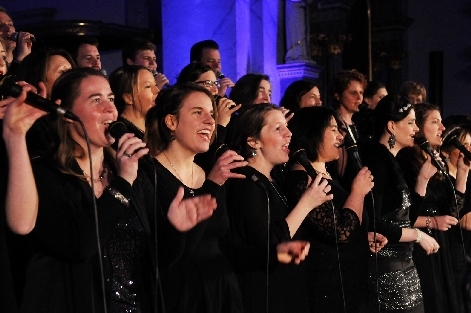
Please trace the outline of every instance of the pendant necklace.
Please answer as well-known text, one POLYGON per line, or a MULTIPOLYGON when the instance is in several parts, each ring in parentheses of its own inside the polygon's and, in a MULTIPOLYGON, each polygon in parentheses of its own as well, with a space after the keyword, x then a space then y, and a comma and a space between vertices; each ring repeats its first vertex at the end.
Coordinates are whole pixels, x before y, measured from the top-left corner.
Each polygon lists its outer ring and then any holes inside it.
MULTIPOLYGON (((165 151, 162 151, 168 162, 174 171, 177 176, 177 177, 181 182, 182 184, 188 188, 191 195, 194 196, 194 190, 190 187, 186 186, 183 181, 183 180, 170 160, 166 154, 165 151)), ((192 162, 191 175, 191 182, 190 180, 191 186, 193 183, 193 164, 192 162)))

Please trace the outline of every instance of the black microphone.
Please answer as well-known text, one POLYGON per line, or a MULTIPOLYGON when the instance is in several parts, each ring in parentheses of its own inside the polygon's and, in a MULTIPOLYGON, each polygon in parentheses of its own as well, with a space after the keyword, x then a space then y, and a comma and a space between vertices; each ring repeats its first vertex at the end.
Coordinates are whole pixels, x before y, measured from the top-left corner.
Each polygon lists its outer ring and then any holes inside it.
POLYGON ((125 133, 129 133, 128 132, 126 125, 122 122, 118 121, 114 121, 110 123, 108 129, 109 134, 116 140, 116 143, 125 133))
POLYGON ((216 75, 218 78, 219 79, 224 79, 225 77, 225 76, 222 72, 218 71, 216 74, 216 75))
POLYGON ((431 148, 430 144, 426 138, 422 137, 415 137, 414 140, 415 142, 420 148, 422 150, 428 155, 431 157, 431 160, 435 167, 445 175, 446 171, 441 162, 440 162, 435 158, 435 154, 433 149, 431 148))
MULTIPOLYGON (((17 42, 19 37, 19 32, 13 32, 9 37, 8 39, 12 41, 13 41, 17 42)), ((33 36, 31 36, 27 39, 28 42, 28 39, 32 42, 36 42, 36 38, 33 36)))
MULTIPOLYGON (((62 115, 66 118, 77 121, 81 120, 76 115, 64 109, 50 100, 42 97, 35 93, 29 90, 25 102, 30 105, 41 110, 57 114, 62 115)), ((18 85, 13 77, 0 75, 0 94, 4 96, 10 96, 16 98, 20 95, 22 91, 22 87, 18 85)))
POLYGON ((308 175, 312 178, 313 182, 316 179, 317 175, 317 173, 308 159, 306 153, 305 149, 302 148, 297 150, 292 154, 292 158, 298 162, 306 171, 308 175))
POLYGON ((458 139, 456 136, 453 136, 449 141, 452 145, 456 147, 460 152, 464 154, 465 158, 466 158, 471 161, 471 152, 467 150, 464 146, 458 139))
POLYGON ((348 154, 354 161, 354 163, 358 171, 362 169, 363 165, 359 155, 358 146, 350 126, 346 124, 346 132, 347 130, 344 140, 344 145, 346 150, 348 154))

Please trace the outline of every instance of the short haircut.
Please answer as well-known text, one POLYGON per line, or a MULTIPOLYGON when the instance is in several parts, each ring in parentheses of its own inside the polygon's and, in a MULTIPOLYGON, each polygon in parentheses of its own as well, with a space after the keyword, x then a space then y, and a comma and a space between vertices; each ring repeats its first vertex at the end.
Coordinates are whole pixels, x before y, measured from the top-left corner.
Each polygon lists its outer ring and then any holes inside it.
POLYGON ((334 100, 332 106, 334 109, 338 109, 341 104, 336 97, 340 97, 344 91, 348 89, 352 81, 358 81, 363 87, 364 90, 366 86, 366 79, 364 75, 355 69, 350 70, 342 70, 336 73, 331 82, 331 95, 334 100))
POLYGON ((1 5, 0 7, 0 12, 4 12, 4 13, 8 14, 7 10, 3 7, 1 5))
POLYGON ((201 61, 203 54, 203 50, 206 49, 210 49, 219 50, 219 45, 213 40, 205 40, 196 43, 191 47, 190 52, 190 62, 201 62, 201 61))
POLYGON ((134 37, 123 47, 122 54, 122 61, 123 65, 127 65, 127 59, 131 59, 134 63, 136 55, 141 51, 148 50, 154 51, 156 50, 156 46, 150 41, 146 39, 134 37))
POLYGON ((74 43, 72 52, 71 54, 74 60, 77 62, 78 52, 78 51, 81 46, 86 44, 94 46, 98 49, 99 45, 99 42, 97 38, 90 36, 79 36, 75 43, 74 43))
POLYGON ((315 82, 304 80, 299 80, 290 84, 285 91, 284 95, 280 101, 279 106, 288 109, 294 113, 298 111, 300 107, 301 98, 316 86, 315 82))
POLYGON ((264 74, 258 74, 250 73, 252 74, 247 74, 241 77, 235 84, 231 91, 230 95, 230 99, 234 101, 236 104, 240 104, 244 105, 251 104, 257 99, 258 95, 260 82, 263 80, 269 81, 269 76, 264 74))
POLYGON ((208 65, 201 63, 191 63, 184 67, 177 78, 176 84, 183 84, 187 82, 194 82, 198 80, 201 75, 212 70, 208 65))
POLYGON ((424 85, 423 84, 412 81, 407 81, 403 83, 403 84, 400 88, 399 92, 400 96, 406 99, 408 98, 409 94, 416 95, 421 95, 422 97, 422 101, 425 102, 426 100, 426 90, 424 85))

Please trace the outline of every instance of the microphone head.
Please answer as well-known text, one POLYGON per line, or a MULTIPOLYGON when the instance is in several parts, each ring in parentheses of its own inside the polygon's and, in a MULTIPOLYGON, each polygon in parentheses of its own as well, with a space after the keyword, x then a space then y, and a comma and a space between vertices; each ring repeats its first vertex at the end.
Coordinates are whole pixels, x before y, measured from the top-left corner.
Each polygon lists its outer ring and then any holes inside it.
POLYGON ((295 149, 293 153, 292 154, 292 158, 302 165, 306 162, 310 163, 307 157, 307 156, 306 152, 304 148, 298 148, 300 149, 295 149))
POLYGON ((122 122, 118 121, 115 121, 109 124, 108 130, 109 134, 117 141, 126 133, 128 132, 126 125, 122 122))
POLYGON ((216 76, 219 78, 217 79, 221 79, 225 78, 225 76, 222 72, 218 71, 216 74, 216 76))
POLYGON ((430 145, 428 141, 425 137, 414 137, 414 142, 421 148, 425 148, 430 147, 430 145))

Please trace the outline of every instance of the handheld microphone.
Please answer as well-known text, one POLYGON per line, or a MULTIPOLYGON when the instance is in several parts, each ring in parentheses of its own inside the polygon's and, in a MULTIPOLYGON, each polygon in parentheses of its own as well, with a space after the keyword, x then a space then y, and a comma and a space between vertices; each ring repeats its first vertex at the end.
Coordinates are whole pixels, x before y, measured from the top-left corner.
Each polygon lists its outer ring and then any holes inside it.
POLYGON ((435 167, 445 175, 446 171, 442 164, 435 158, 435 154, 433 149, 431 148, 430 144, 426 138, 422 137, 415 137, 414 140, 415 142, 420 148, 422 150, 428 155, 431 157, 431 160, 435 167))
POLYGON ((345 137, 345 141, 344 145, 346 150, 348 154, 354 161, 354 163, 358 171, 362 168, 363 168, 363 164, 362 163, 359 155, 357 143, 354 136, 350 126, 346 124, 346 128, 347 132, 345 137))
POLYGON ((449 142, 459 150, 464 155, 466 159, 471 161, 471 152, 467 150, 464 146, 458 139, 455 135, 454 137, 451 138, 449 142))
POLYGON ((224 79, 225 77, 225 76, 222 72, 218 71, 216 74, 216 75, 218 78, 219 79, 224 79))
MULTIPOLYGON (((19 37, 19 32, 13 32, 8 38, 9 40, 17 42, 19 37)), ((33 36, 31 36, 31 37, 26 40, 32 42, 36 42, 36 38, 33 36)))
POLYGON ((126 125, 122 122, 118 121, 114 121, 110 123, 108 129, 109 134, 117 141, 126 133, 128 132, 126 125))
POLYGON ((316 180, 317 174, 312 165, 308 159, 304 148, 303 148, 296 150, 292 155, 292 157, 306 170, 307 174, 311 177, 314 182, 315 178, 316 180))
MULTIPOLYGON (((64 109, 50 100, 42 97, 38 95, 31 91, 29 91, 26 98, 25 102, 30 105, 43 111, 52 113, 62 115, 66 118, 76 121, 81 120, 76 115, 64 109)), ((16 98, 20 95, 22 91, 22 87, 17 84, 15 79, 11 76, 6 76, 0 75, 0 94, 4 96, 10 96, 16 98)))

